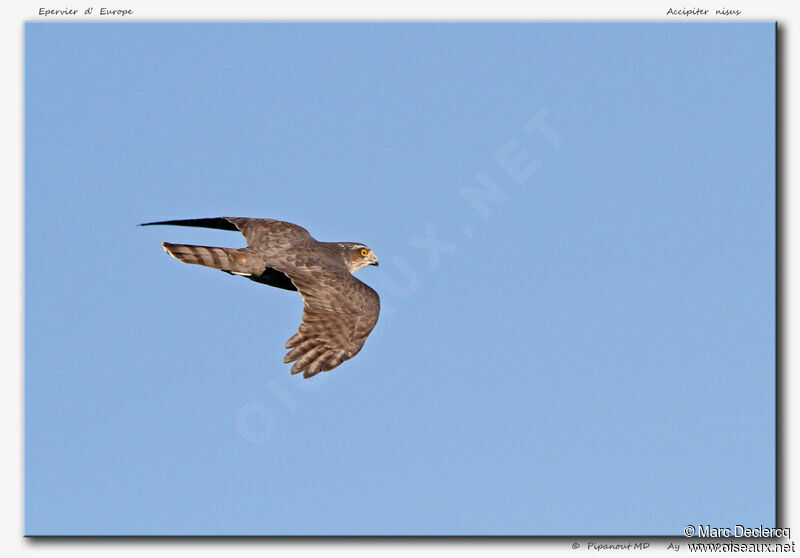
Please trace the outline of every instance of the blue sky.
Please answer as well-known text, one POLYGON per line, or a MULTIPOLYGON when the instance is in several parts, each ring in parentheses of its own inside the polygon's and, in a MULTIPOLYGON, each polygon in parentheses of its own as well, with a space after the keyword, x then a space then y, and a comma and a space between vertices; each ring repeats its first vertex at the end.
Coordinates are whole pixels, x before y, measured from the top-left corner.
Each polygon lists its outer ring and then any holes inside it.
POLYGON ((774 490, 774 24, 52 24, 28 23, 25 30, 26 144, 26 533, 30 535, 131 534, 305 534, 680 535, 685 524, 774 525, 774 490), (160 241, 242 247, 241 236, 217 230, 135 227, 145 221, 220 215, 279 218, 303 225, 319 240, 358 241, 373 247, 382 264, 356 274, 380 293, 384 311, 361 353, 332 372, 307 381, 289 375, 282 346, 300 324, 300 296, 176 261, 161 251, 160 241))

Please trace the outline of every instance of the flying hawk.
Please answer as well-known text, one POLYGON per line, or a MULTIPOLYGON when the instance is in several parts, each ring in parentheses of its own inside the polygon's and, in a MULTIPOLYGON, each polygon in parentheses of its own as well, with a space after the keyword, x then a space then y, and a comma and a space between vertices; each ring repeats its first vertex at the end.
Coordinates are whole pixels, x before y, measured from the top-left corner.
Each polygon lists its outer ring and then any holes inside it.
POLYGON ((162 243, 166 252, 182 262, 206 266, 278 288, 299 291, 304 301, 303 319, 298 332, 287 341, 286 348, 291 350, 284 359, 285 363, 296 361, 291 370, 292 375, 302 372, 305 378, 333 369, 359 352, 378 319, 380 307, 379 296, 374 290, 353 276, 352 272, 369 265, 378 265, 378 257, 365 244, 345 242, 318 242, 305 229, 292 223, 269 219, 220 217, 214 218, 175 220, 146 223, 141 225, 172 225, 241 231, 247 242, 247 247, 239 249, 162 243))

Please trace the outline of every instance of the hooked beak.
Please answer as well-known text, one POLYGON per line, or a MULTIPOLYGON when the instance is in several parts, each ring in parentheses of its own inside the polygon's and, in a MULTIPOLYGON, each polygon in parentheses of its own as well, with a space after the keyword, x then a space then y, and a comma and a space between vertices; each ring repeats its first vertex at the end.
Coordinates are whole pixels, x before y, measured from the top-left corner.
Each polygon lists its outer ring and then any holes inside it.
POLYGON ((373 254, 372 256, 372 260, 371 260, 369 265, 374 266, 379 266, 379 262, 377 256, 373 254))

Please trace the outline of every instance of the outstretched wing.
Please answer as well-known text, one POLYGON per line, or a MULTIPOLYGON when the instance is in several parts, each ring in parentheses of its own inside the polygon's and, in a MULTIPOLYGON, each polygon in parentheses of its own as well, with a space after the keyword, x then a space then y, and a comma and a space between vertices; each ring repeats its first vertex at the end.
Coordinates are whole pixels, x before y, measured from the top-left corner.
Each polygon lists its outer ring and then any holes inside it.
POLYGON ((284 221, 269 219, 226 217, 188 219, 143 223, 142 226, 159 225, 167 225, 208 228, 235 231, 241 231, 247 242, 248 247, 260 250, 266 253, 285 251, 288 247, 295 247, 314 240, 307 230, 295 224, 284 221))
POLYGON ((292 375, 303 372, 304 377, 308 378, 320 372, 331 370, 357 354, 377 322, 380 309, 379 296, 375 291, 345 270, 331 269, 313 265, 293 268, 284 267, 280 270, 288 275, 304 299, 304 310, 302 322, 297 333, 287 341, 286 348, 291 350, 283 361, 287 363, 296 361, 291 370, 292 375))

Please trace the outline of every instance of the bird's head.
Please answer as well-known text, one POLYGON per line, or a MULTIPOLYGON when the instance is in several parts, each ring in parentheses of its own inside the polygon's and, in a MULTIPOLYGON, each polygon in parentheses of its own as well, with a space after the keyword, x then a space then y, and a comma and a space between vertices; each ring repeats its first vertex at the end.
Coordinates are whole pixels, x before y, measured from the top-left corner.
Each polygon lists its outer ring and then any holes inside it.
POLYGON ((349 252, 349 263, 350 271, 353 272, 364 267, 371 265, 379 266, 378 258, 370 248, 362 244, 352 243, 347 245, 349 252))

